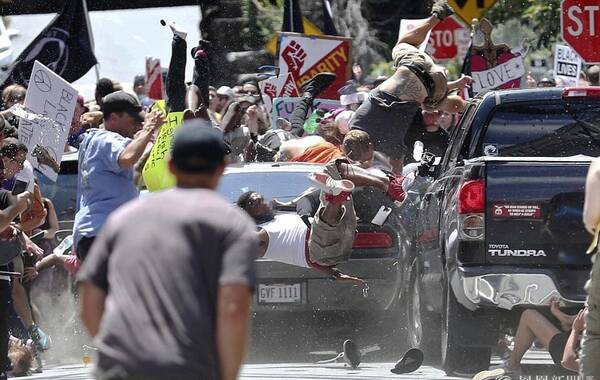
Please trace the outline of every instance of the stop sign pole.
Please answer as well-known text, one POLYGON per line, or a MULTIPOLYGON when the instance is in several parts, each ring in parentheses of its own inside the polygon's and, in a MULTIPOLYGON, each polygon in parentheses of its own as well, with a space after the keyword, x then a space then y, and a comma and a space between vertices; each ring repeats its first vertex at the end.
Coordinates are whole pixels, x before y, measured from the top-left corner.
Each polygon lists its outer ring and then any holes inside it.
POLYGON ((577 52, 584 62, 588 64, 595 64, 600 63, 600 24, 600 2, 597 0, 562 0, 561 5, 561 28, 563 40, 573 49, 577 52))

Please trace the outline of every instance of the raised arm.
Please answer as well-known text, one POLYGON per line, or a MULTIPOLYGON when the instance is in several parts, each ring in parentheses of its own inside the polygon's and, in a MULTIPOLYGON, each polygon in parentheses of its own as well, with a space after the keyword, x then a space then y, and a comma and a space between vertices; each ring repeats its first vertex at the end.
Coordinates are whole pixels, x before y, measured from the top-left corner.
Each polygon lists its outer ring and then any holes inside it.
POLYGON ((164 118, 162 114, 159 110, 155 110, 148 114, 147 114, 142 128, 135 136, 133 140, 123 151, 119 156, 118 161, 119 167, 124 169, 132 168, 142 156, 145 150, 146 146, 151 140, 154 134, 164 123, 164 118))

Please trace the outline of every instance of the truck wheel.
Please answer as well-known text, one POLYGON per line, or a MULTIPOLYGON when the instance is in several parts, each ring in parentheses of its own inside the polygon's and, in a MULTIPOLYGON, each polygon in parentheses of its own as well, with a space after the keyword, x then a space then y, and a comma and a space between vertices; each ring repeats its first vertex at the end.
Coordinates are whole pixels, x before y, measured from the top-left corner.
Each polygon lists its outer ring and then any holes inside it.
POLYGON ((423 293, 417 264, 414 264, 411 273, 411 277, 409 291, 407 295, 407 312, 408 334, 409 341, 412 348, 418 348, 423 351, 428 362, 435 362, 439 360, 440 352, 440 345, 441 323, 439 314, 428 311, 423 300, 423 293))
POLYGON ((441 347, 441 352, 442 366, 447 375, 456 375, 473 374, 488 369, 491 357, 491 347, 487 347, 482 345, 475 347, 467 344, 472 342, 467 342, 469 338, 463 335, 463 332, 468 330, 470 337, 479 335, 484 336, 495 332, 489 331, 477 331, 478 325, 472 312, 471 312, 458 303, 449 285, 446 282, 445 286, 444 311, 442 316, 441 347))

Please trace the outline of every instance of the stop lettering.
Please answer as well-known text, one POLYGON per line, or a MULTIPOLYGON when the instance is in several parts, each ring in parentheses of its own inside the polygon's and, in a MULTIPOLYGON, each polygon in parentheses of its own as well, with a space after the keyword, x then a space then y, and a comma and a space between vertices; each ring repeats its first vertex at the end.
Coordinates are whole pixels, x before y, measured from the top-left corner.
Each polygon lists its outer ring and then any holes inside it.
POLYGON ((459 33, 466 29, 452 17, 449 17, 438 23, 431 32, 430 38, 428 42, 428 51, 431 51, 431 55, 436 59, 441 60, 453 59, 458 55, 460 39, 459 33))
POLYGON ((597 47, 600 42, 600 3, 596 0, 563 0, 561 4, 561 27, 563 39, 574 49, 587 64, 600 63, 600 51, 597 47))

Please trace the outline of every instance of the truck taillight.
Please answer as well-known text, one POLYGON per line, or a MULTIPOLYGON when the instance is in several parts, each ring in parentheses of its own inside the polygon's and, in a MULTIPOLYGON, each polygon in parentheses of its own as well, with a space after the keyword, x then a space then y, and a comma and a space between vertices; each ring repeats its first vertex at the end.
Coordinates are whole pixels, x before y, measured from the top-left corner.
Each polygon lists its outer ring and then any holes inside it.
POLYGON ((485 209, 485 187, 483 180, 470 180, 463 183, 459 191, 458 210, 459 214, 463 214, 484 213, 485 209))
POLYGON ((458 204, 459 220, 461 235, 464 239, 471 240, 480 240, 484 237, 485 219, 485 185, 483 180, 469 180, 463 183, 459 191, 458 198, 458 204))
POLYGON ((379 231, 372 232, 360 232, 356 233, 353 244, 353 248, 357 248, 361 249, 368 248, 388 248, 392 247, 393 243, 393 239, 388 233, 379 231))
POLYGON ((600 87, 592 86, 593 87, 570 88, 565 88, 562 93, 562 98, 600 98, 600 87))

